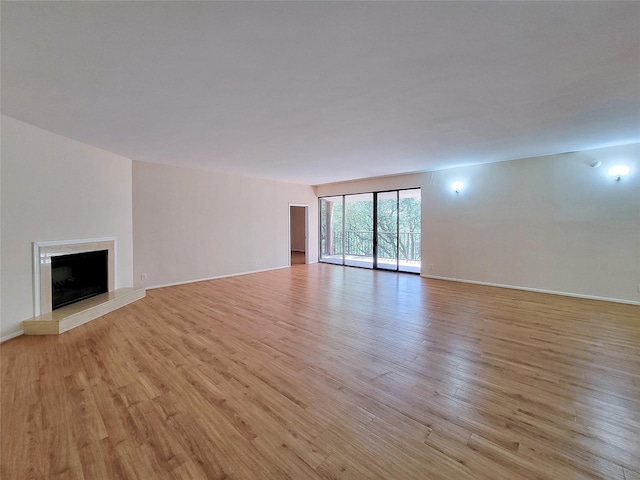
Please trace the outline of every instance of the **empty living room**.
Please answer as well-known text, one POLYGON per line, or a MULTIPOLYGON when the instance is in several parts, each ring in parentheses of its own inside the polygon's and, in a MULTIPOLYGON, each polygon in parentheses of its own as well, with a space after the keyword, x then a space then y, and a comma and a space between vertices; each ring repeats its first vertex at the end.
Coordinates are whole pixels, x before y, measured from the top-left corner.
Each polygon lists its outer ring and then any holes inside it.
POLYGON ((541 2, 535 1, 298 1, 0 1, 0 479, 413 480, 640 480, 640 1, 541 2))

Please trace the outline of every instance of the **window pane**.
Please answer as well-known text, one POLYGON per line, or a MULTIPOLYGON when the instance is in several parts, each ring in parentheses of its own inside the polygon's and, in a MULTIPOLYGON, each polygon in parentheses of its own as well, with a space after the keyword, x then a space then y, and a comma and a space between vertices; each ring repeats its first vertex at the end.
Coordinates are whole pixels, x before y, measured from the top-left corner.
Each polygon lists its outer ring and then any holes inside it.
POLYGON ((372 268, 373 266, 373 193, 367 193, 369 194, 345 195, 345 236, 344 240, 345 260, 345 265, 372 268))
POLYGON ((398 213, 397 209, 398 199, 398 191, 391 192, 382 192, 377 194, 377 268, 384 269, 397 270, 398 257, 397 254, 398 213))
POLYGON ((399 191, 399 270, 414 273, 420 273, 421 263, 421 189, 412 189, 399 191))
POLYGON ((321 219, 320 234, 321 242, 320 261, 338 264, 343 264, 343 240, 342 236, 343 196, 337 196, 335 197, 329 197, 320 199, 320 213, 321 219))
POLYGON ((421 269, 421 188, 414 189, 325 197, 320 199, 320 261, 343 265, 418 273, 421 269))

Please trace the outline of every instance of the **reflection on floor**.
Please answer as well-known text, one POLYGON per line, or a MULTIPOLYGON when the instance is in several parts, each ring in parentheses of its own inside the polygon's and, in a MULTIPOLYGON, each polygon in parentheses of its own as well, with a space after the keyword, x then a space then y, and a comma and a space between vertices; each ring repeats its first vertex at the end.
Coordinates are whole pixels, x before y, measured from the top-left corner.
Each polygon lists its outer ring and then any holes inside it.
POLYGON ((44 480, 121 478, 151 480, 197 479, 318 480, 552 480, 640 480, 640 341, 639 306, 453 282, 387 272, 314 264, 148 290, 146 297, 59 336, 17 337, 0 345, 1 478, 44 480))

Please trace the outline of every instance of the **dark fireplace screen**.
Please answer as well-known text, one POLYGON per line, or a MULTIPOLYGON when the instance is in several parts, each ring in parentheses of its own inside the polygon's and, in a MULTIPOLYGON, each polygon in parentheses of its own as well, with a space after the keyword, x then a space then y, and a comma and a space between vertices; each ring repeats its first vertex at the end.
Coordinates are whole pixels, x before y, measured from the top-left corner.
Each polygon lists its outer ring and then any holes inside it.
POLYGON ((103 250, 76 254, 51 257, 52 291, 52 306, 53 310, 108 291, 108 250, 103 250))

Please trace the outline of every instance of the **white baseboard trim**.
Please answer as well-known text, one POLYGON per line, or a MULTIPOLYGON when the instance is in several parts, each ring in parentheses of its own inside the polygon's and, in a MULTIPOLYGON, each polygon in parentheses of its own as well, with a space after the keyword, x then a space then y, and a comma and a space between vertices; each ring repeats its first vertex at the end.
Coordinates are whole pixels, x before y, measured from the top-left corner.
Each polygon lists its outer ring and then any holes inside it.
POLYGON ((425 278, 457 282, 504 288, 550 294, 571 297, 594 300, 611 302, 634 305, 640 305, 640 301, 636 301, 621 299, 573 293, 527 287, 494 283, 488 282, 477 281, 448 277, 422 274, 421 276, 425 278))
POLYGON ((172 283, 149 286, 145 287, 147 290, 187 284, 219 279, 251 274, 281 269, 290 268, 287 264, 286 266, 272 267, 270 268, 251 271, 242 272, 224 275, 210 277, 191 280, 176 282, 172 283))
POLYGON ((21 330, 1 337, 0 338, 0 343, 2 343, 16 337, 23 335, 23 331, 21 330))

